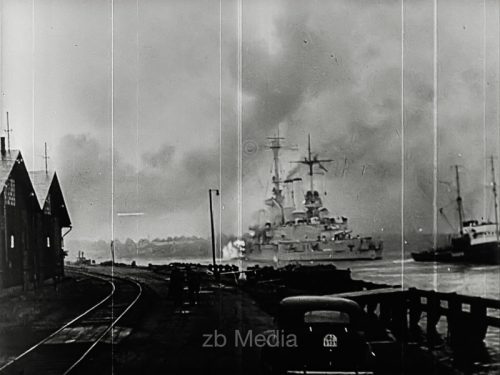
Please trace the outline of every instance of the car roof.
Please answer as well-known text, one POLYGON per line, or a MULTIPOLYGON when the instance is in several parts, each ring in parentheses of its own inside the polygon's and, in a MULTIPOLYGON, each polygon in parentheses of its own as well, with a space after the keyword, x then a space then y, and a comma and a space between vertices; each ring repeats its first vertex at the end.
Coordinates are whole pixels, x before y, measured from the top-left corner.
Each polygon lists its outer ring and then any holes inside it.
POLYGON ((296 296, 284 298, 280 303, 281 309, 285 315, 292 314, 294 315, 304 313, 308 311, 323 310, 331 310, 345 312, 350 316, 352 320, 357 320, 361 317, 362 311, 360 307, 355 301, 344 298, 329 296, 306 296, 296 296))

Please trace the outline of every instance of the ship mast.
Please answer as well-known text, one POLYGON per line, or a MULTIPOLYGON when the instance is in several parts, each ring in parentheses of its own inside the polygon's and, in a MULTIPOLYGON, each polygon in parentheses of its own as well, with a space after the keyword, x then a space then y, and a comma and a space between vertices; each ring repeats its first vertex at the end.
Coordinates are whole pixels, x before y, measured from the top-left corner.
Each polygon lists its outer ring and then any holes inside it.
POLYGON ((494 165, 494 159, 492 155, 491 157, 491 162, 492 182, 492 189, 494 197, 495 220, 496 232, 496 237, 498 243, 499 241, 499 228, 498 211, 498 207, 497 190, 494 165))
POLYGON ((268 148, 272 150, 273 154, 274 166, 274 174, 272 178, 272 182, 274 186, 273 191, 274 195, 273 199, 278 206, 281 212, 281 222, 283 225, 285 221, 284 208, 284 197, 281 189, 280 170, 279 153, 281 149, 296 149, 292 146, 283 147, 282 141, 286 138, 280 137, 279 132, 279 126, 278 131, 276 137, 267 137, 270 141, 268 148))
POLYGON ((277 136, 273 137, 268 137, 270 144, 268 148, 272 150, 273 154, 274 166, 274 174, 272 180, 274 187, 274 192, 276 200, 281 206, 284 200, 281 192, 280 169, 279 171, 280 166, 279 161, 279 152, 283 147, 281 143, 285 138, 279 136, 279 129, 277 136))
POLYGON ((459 166, 455 165, 456 178, 457 198, 456 198, 458 209, 459 220, 460 234, 463 234, 463 218, 464 214, 463 213, 463 209, 461 193, 460 189, 459 170, 459 166))
POLYGON ((311 192, 314 190, 313 177, 313 168, 314 164, 312 159, 311 150, 310 134, 308 134, 308 159, 308 163, 310 180, 310 190, 311 192))
POLYGON ((326 162, 331 162, 334 160, 330 159, 318 159, 317 156, 312 156, 311 146, 310 133, 308 136, 308 156, 303 159, 305 160, 295 161, 291 162, 294 163, 299 163, 307 165, 309 169, 310 187, 310 191, 313 192, 314 190, 314 183, 313 179, 314 171, 314 165, 318 164, 319 167, 324 170, 327 171, 325 167, 323 167, 321 163, 326 162))

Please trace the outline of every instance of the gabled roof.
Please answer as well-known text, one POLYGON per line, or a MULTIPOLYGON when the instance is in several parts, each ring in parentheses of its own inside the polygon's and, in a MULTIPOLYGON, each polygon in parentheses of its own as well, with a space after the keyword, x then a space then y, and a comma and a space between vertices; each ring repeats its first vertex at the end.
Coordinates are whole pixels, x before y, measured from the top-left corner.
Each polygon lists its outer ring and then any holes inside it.
POLYGON ((7 151, 5 156, 0 156, 0 192, 2 192, 5 186, 7 180, 14 166, 16 161, 21 155, 20 150, 11 150, 7 151))
MULTIPOLYGON (((44 209, 49 193, 55 195, 51 198, 60 200, 57 206, 52 206, 52 213, 58 215, 60 219, 60 224, 64 227, 69 227, 71 223, 69 215, 59 181, 55 171, 48 171, 43 170, 41 171, 30 171, 29 175, 32 182, 35 193, 41 210, 45 210, 44 209)), ((52 201, 52 205, 54 205, 55 201, 52 201)))
POLYGON ((43 209, 51 185, 54 177, 54 172, 47 172, 43 170, 41 171, 30 171, 29 173, 36 195, 40 208, 43 209))

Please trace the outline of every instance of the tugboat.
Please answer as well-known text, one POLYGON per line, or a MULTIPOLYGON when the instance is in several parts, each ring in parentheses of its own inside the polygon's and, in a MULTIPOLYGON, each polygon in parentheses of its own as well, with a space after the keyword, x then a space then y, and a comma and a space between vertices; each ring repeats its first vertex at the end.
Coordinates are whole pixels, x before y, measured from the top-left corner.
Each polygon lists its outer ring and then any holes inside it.
POLYGON ((460 189, 460 184, 458 166, 455 166, 457 191, 457 207, 459 219, 459 230, 458 234, 451 238, 450 243, 444 248, 433 249, 418 253, 412 253, 413 259, 417 261, 462 261, 474 263, 500 264, 500 249, 498 215, 498 208, 497 189, 493 157, 491 157, 492 189, 494 200, 495 221, 463 220, 464 214, 460 189))
POLYGON ((382 259, 383 243, 370 237, 358 235, 354 236, 348 225, 348 218, 344 216, 332 216, 327 208, 323 206, 322 200, 314 185, 314 175, 318 174, 317 167, 326 173, 328 171, 322 164, 334 161, 330 159, 320 159, 311 152, 310 134, 308 138, 308 152, 306 157, 302 160, 291 162, 308 167, 309 188, 300 207, 295 206, 294 183, 303 179, 297 178, 280 180, 279 153, 283 146, 281 142, 285 139, 278 136, 269 138, 271 144, 267 147, 273 152, 274 160, 274 173, 272 177, 273 188, 271 197, 265 201, 271 218, 262 226, 255 226, 251 228, 251 232, 245 239, 245 258, 250 261, 275 262, 298 262, 321 261, 354 260, 369 260, 382 259), (286 200, 281 187, 286 187, 290 193, 291 199, 286 200))

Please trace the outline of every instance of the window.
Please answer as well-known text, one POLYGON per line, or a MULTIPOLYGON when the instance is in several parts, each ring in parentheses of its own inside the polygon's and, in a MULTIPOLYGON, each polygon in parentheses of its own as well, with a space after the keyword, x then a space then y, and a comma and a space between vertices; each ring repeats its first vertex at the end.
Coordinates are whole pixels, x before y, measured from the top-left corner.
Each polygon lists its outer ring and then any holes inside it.
POLYGON ((50 244, 50 238, 48 235, 46 238, 46 246, 48 247, 52 246, 50 244))
POLYGON ((349 315, 345 313, 340 311, 330 310, 319 310, 315 311, 309 311, 304 314, 304 323, 338 323, 347 324, 350 322, 349 315))
POLYGON ((44 214, 49 215, 51 215, 51 198, 50 194, 48 195, 47 196, 46 201, 43 210, 44 214))
POLYGON ((15 246, 15 242, 14 235, 11 235, 10 238, 10 247, 12 250, 15 246))
POLYGON ((6 205, 15 206, 16 204, 15 182, 15 180, 13 179, 9 179, 6 181, 5 198, 5 203, 6 205))

